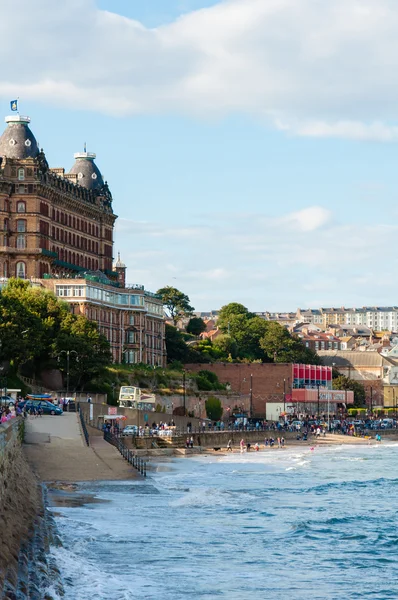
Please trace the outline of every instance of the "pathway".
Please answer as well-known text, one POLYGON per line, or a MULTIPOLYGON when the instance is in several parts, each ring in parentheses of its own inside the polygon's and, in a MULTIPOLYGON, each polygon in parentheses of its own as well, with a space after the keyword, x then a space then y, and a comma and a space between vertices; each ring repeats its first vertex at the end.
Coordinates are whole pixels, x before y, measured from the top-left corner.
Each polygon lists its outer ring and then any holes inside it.
POLYGON ((79 415, 75 413, 65 413, 61 416, 27 417, 26 422, 26 431, 24 449, 27 458, 33 469, 42 481, 57 481, 70 482, 100 480, 119 480, 130 479, 139 477, 136 470, 123 459, 118 451, 100 436, 90 437, 90 447, 86 446, 80 428, 79 415))

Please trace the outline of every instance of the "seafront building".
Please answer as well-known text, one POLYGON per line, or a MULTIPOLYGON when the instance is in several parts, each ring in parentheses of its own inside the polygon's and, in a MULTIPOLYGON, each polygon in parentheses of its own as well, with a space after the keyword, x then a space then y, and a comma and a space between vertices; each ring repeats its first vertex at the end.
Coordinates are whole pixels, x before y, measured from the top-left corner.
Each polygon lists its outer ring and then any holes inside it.
MULTIPOLYGON (((284 414, 301 414, 305 415, 320 414, 336 414, 345 413, 347 408, 354 403, 354 396, 352 391, 332 389, 332 367, 299 364, 281 363, 256 363, 252 364, 234 363, 213 363, 206 365, 206 369, 216 373, 220 381, 228 386, 229 392, 239 394, 241 404, 237 408, 241 408, 248 416, 277 420, 284 414)), ((187 364, 186 369, 198 372, 203 368, 203 364, 187 364)))
POLYGON ((3 285, 10 276, 30 280, 32 284, 45 287, 70 304, 72 311, 97 322, 100 330, 108 338, 115 362, 142 363, 162 366, 166 365, 165 326, 161 298, 136 284, 126 284, 126 267, 120 258, 113 264, 114 226, 117 217, 113 210, 113 198, 108 186, 95 162, 96 155, 86 150, 74 154, 75 162, 68 172, 63 168, 50 168, 43 150, 39 148, 35 137, 30 128, 30 118, 16 114, 5 118, 7 126, 0 138, 0 273, 3 285))

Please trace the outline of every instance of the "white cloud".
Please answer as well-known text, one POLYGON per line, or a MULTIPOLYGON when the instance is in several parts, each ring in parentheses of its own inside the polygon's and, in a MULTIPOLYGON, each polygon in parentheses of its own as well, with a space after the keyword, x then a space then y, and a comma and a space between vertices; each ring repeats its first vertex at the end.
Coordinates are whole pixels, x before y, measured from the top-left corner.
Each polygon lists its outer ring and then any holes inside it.
POLYGON ((299 211, 290 214, 283 218, 281 221, 304 232, 314 231, 325 225, 331 219, 331 212, 323 207, 317 206, 309 207, 299 211))
MULTIPOLYGON (((398 234, 398 226, 379 224, 370 225, 339 223, 329 211, 324 212, 318 207, 309 207, 299 212, 288 213, 279 219, 251 214, 226 214, 221 228, 218 221, 210 218, 205 237, 193 236, 187 245, 186 238, 174 236, 174 229, 164 229, 164 237, 148 237, 147 230, 136 227, 134 235, 134 247, 130 248, 129 239, 119 241, 122 257, 129 268, 129 282, 135 278, 149 289, 155 290, 167 284, 176 286, 189 295, 194 306, 199 310, 214 309, 230 301, 242 302, 253 310, 293 310, 299 306, 315 306, 322 298, 322 304, 334 305, 396 304, 398 285, 392 275, 396 270, 398 260, 392 251, 398 234), (142 251, 151 248, 143 261, 135 255, 135 246, 142 251), (162 250, 162 256, 157 255, 156 250, 162 250)), ((157 230, 159 225, 154 223, 147 226, 157 230)), ((193 223, 192 230, 198 229, 193 223)))
POLYGON ((214 6, 186 14, 174 22, 155 29, 148 29, 136 21, 97 9, 94 0, 70 0, 66 3, 49 0, 20 0, 16 11, 13 0, 0 0, 0 33, 3 47, 12 51, 12 60, 3 60, 0 95, 8 99, 15 96, 66 106, 122 115, 152 112, 183 112, 205 116, 223 115, 233 112, 249 113, 296 135, 344 137, 356 139, 395 140, 398 136, 398 84, 395 75, 398 69, 398 6, 395 0, 335 0, 328 2, 313 0, 225 0, 214 6))

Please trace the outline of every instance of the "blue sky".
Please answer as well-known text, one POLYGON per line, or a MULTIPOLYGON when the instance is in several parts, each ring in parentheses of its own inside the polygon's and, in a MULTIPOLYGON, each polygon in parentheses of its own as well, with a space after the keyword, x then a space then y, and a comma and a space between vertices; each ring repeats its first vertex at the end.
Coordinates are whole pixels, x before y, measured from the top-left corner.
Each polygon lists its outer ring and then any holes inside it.
POLYGON ((0 102, 4 116, 9 112, 9 99, 20 96, 20 112, 31 115, 31 126, 51 165, 71 168, 74 153, 86 142, 89 150, 97 152, 97 163, 110 185, 118 218, 115 240, 115 255, 119 250, 128 267, 128 281, 142 283, 152 291, 168 283, 185 291, 198 311, 215 309, 230 301, 242 302, 253 310, 294 310, 299 306, 398 304, 395 245, 397 237, 398 88, 394 75, 398 60, 398 7, 390 0, 381 0, 377 5, 369 0, 336 0, 332 7, 312 0, 96 0, 69 0, 68 7, 54 5, 51 0, 23 1, 17 15, 10 0, 0 4, 0 32, 5 46, 17 24, 21 42, 11 63, 5 66, 0 85, 0 102))

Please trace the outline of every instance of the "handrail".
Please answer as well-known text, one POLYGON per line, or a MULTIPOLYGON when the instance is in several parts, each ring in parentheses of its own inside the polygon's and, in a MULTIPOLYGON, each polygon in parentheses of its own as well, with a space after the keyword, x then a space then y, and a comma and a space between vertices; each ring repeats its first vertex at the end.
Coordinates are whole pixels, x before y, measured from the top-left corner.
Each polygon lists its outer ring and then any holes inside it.
POLYGON ((78 403, 78 409, 81 425, 83 433, 87 446, 89 446, 89 436, 85 421, 84 420, 84 416, 80 406, 80 403, 78 403))
POLYGON ((117 448, 123 457, 137 470, 146 478, 146 471, 147 467, 146 462, 140 457, 127 448, 121 439, 106 431, 104 431, 104 440, 113 445, 117 448))

